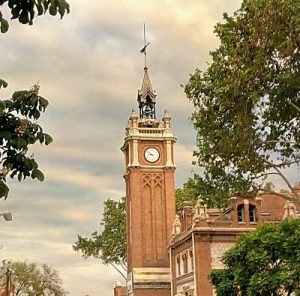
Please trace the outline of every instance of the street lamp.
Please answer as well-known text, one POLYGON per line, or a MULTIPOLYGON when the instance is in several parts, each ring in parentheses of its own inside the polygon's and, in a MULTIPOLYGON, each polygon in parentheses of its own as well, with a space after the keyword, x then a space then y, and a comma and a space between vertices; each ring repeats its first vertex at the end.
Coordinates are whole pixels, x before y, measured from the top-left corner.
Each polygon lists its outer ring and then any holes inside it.
POLYGON ((11 221, 12 219, 12 213, 10 211, 6 211, 2 213, 1 212, 0 216, 4 216, 2 217, 7 221, 11 221))

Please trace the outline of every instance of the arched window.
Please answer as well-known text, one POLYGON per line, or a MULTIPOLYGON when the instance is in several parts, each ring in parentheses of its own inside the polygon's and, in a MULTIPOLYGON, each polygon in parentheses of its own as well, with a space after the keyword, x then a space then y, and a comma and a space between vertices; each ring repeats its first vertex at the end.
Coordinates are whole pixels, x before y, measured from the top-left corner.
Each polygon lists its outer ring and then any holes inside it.
POLYGON ((191 265, 191 270, 194 270, 194 265, 193 252, 191 249, 189 253, 191 265))
POLYGON ((250 222, 256 222, 256 207, 254 205, 250 204, 249 205, 249 218, 250 222))
POLYGON ((188 273, 188 258, 187 253, 185 253, 182 255, 183 267, 183 272, 184 274, 188 273))
POLYGON ((245 222, 245 217, 244 208, 244 204, 240 204, 237 208, 237 214, 238 222, 245 222))

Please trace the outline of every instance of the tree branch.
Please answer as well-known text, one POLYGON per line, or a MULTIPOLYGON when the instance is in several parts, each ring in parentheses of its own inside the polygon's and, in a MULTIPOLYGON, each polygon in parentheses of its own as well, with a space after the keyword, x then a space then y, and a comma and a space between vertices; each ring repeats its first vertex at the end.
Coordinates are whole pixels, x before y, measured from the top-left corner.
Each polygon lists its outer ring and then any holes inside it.
POLYGON ((289 99, 287 99, 287 102, 292 106, 299 112, 300 112, 300 107, 299 107, 295 104, 289 99))
POLYGON ((121 270, 119 270, 117 266, 110 262, 109 264, 122 276, 125 280, 127 280, 126 276, 123 274, 121 270))
POLYGON ((267 190, 263 188, 259 188, 259 190, 264 192, 269 193, 272 195, 278 196, 288 200, 294 202, 298 201, 298 198, 295 198, 289 195, 280 193, 281 192, 276 192, 271 190, 267 190))
POLYGON ((254 176, 256 177, 251 178, 251 180, 261 179, 262 178, 266 179, 269 175, 278 175, 278 173, 276 172, 271 172, 267 173, 263 173, 259 175, 254 176))
POLYGON ((125 263, 120 261, 119 263, 120 265, 124 270, 124 271, 128 271, 127 270, 125 263))
POLYGON ((285 182, 295 197, 298 198, 298 196, 296 192, 295 192, 293 187, 288 180, 279 169, 278 166, 277 166, 271 162, 265 159, 264 161, 272 167, 285 182))
POLYGON ((276 140, 269 140, 265 141, 260 141, 263 143, 268 143, 266 144, 271 143, 269 144, 273 143, 288 144, 298 144, 298 143, 294 141, 290 141, 276 140))

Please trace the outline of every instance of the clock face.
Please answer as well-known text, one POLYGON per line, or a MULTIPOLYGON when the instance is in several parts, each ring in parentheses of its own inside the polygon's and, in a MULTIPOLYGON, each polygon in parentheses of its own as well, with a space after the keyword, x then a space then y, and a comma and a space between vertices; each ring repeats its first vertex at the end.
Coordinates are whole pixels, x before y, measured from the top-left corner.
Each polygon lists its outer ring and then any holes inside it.
POLYGON ((152 163, 156 162, 159 158, 160 156, 159 152, 156 148, 152 147, 146 149, 144 154, 147 161, 152 163))

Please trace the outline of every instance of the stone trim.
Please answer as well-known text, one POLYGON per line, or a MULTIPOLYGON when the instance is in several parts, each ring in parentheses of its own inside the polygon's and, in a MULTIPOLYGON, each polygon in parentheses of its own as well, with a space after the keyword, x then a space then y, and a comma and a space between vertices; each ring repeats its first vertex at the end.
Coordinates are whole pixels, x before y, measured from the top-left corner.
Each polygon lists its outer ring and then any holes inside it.
POLYGON ((162 284, 162 283, 170 285, 170 268, 152 268, 148 267, 150 268, 133 268, 132 274, 133 276, 133 282, 134 286, 137 284, 148 284, 146 285, 155 284, 162 284))
POLYGON ((169 283, 155 283, 143 284, 137 283, 139 284, 134 284, 134 290, 139 290, 137 289, 144 290, 151 290, 160 289, 158 290, 165 289, 171 289, 171 284, 169 283))
POLYGON ((193 281, 194 281, 194 272, 192 271, 186 274, 182 275, 181 276, 176 278, 176 285, 178 285, 193 281))
MULTIPOLYGON (((181 251, 177 251, 178 247, 181 250, 186 249, 181 247, 186 241, 189 236, 193 233, 195 234, 195 240, 199 241, 211 240, 213 235, 219 236, 223 234, 228 235, 228 239, 230 236, 234 236, 241 233, 248 232, 255 230, 254 226, 253 228, 249 228, 239 227, 241 228, 234 227, 230 228, 218 227, 197 227, 195 228, 180 234, 176 236, 170 241, 169 248, 171 248, 175 251, 174 255, 181 251)), ((219 239, 216 237, 212 240, 216 241, 219 239)))

